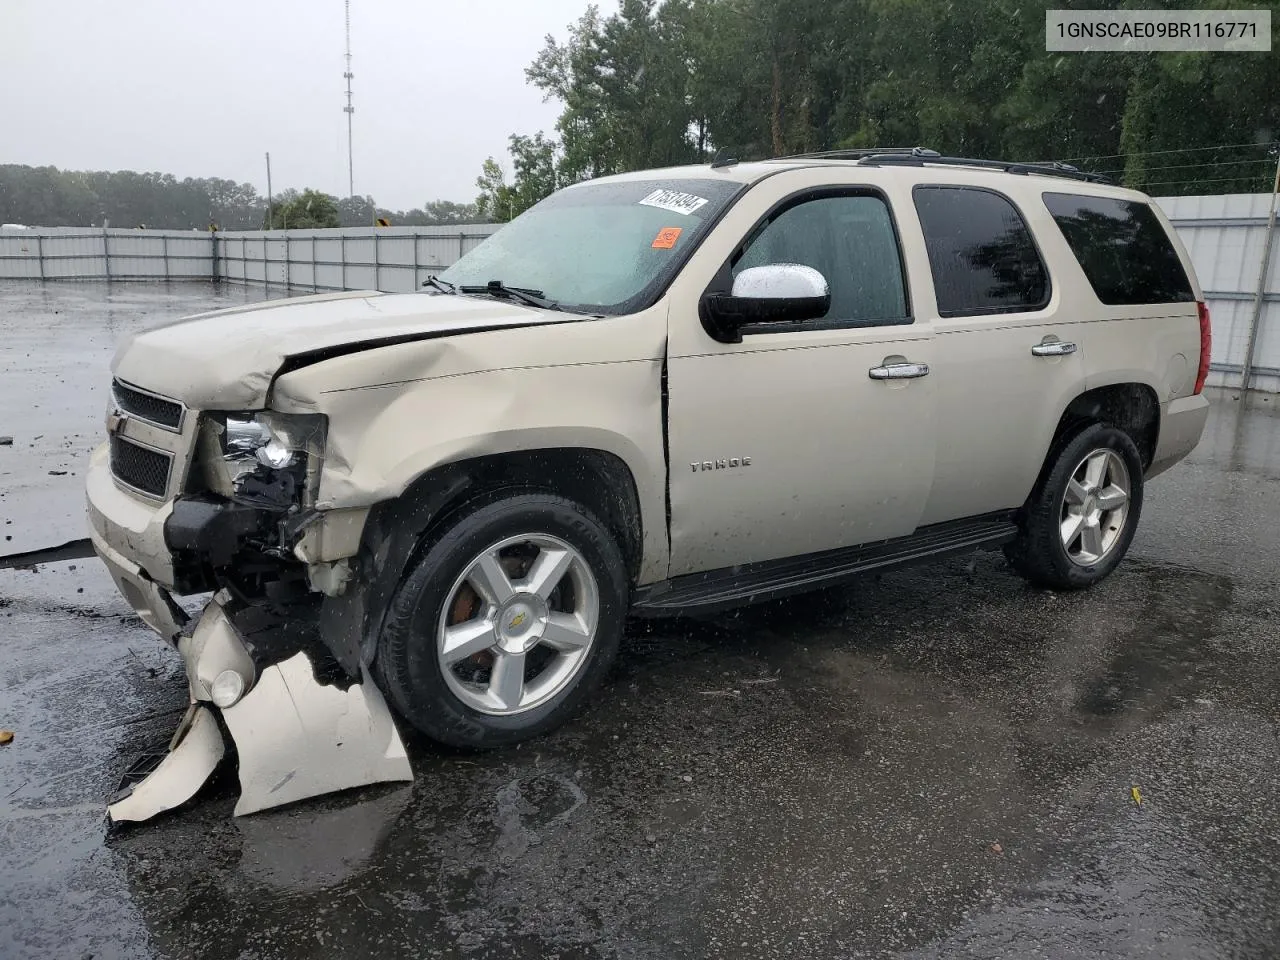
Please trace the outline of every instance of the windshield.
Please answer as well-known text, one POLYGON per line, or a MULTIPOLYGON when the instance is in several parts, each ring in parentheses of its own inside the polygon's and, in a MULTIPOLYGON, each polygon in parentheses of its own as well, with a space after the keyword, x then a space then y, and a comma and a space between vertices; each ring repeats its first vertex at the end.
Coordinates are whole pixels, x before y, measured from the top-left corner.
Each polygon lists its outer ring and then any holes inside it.
POLYGON ((707 226, 744 185, 732 181, 703 179, 659 179, 638 181, 585 183, 559 191, 516 218, 441 274, 441 279, 458 287, 483 286, 496 280, 507 286, 532 290, 565 309, 582 312, 620 314, 644 308, 673 274, 707 226))

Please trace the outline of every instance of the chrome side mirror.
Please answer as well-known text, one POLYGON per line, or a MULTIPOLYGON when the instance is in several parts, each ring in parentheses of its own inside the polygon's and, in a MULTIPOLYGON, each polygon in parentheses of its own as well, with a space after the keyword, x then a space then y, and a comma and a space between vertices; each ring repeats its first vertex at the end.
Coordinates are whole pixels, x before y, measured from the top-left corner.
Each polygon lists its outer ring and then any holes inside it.
POLYGON ((734 280, 731 296, 739 299, 768 300, 810 301, 809 308, 816 310, 819 304, 824 304, 819 316, 829 308, 829 287, 823 275, 816 269, 801 264, 779 263, 744 269, 734 280))
POLYGON ((791 323, 823 317, 829 309, 831 300, 828 283, 820 272, 803 264, 778 263, 744 269, 734 278, 730 295, 712 294, 704 297, 700 306, 700 313, 704 326, 713 337, 722 342, 741 342, 741 328, 748 325, 766 323, 791 323))

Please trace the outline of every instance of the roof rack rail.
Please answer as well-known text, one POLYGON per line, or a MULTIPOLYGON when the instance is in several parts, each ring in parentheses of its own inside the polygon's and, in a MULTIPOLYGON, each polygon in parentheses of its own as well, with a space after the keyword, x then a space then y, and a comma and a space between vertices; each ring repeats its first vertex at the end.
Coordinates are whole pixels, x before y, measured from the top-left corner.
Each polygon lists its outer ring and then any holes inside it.
POLYGON ((862 158, 884 155, 900 155, 924 158, 939 156, 938 152, 924 147, 916 146, 912 147, 883 147, 849 148, 800 153, 769 158, 775 160, 808 159, 841 159, 858 160, 862 158))
POLYGON ((1103 175, 1085 172, 1071 165, 1059 162, 1012 162, 941 156, 922 156, 914 152, 907 152, 878 154, 857 159, 859 164, 869 166, 892 165, 944 165, 994 170, 1019 175, 1037 174, 1102 184, 1112 184, 1111 180, 1103 175))
POLYGON ((1071 165, 1059 162, 1012 162, 945 156, 932 149, 916 146, 912 147, 878 147, 839 149, 795 154, 771 158, 775 160, 820 159, 853 161, 865 166, 876 166, 893 164, 922 166, 926 164, 959 166, 993 170, 1021 175, 1036 174, 1110 185, 1113 180, 1102 175, 1085 172, 1071 165))

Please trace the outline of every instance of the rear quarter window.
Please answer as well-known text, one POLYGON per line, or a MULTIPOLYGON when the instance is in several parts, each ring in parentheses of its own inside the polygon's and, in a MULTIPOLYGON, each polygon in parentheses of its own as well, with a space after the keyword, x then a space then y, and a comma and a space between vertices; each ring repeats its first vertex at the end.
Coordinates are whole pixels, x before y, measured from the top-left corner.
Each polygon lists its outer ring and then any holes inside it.
POLYGON ((1149 204, 1135 201, 1048 192, 1043 194, 1044 203, 1077 259, 1100 302, 1107 305, 1135 305, 1193 301, 1194 295, 1188 277, 1162 224, 1149 204))

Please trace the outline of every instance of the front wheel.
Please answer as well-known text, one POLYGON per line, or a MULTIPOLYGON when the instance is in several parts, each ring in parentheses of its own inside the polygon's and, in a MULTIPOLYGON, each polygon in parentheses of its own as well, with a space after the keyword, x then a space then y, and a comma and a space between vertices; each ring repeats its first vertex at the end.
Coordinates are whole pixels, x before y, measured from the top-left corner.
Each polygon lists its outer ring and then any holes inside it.
POLYGON ((1143 495, 1143 470, 1140 455, 1131 438, 1123 430, 1104 424, 1094 424, 1081 431, 1061 449, 1022 511, 1019 537, 1006 548, 1006 555, 1018 573, 1037 585, 1064 590, 1086 588, 1108 576, 1126 555, 1140 517, 1143 495))
POLYGON ((529 493, 508 496, 460 515, 420 556, 395 592, 379 641, 377 668, 392 703, 415 727, 440 742, 460 747, 491 747, 527 739, 555 729, 575 712, 606 675, 620 643, 627 600, 627 577, 622 555, 606 528, 581 506, 557 496, 529 493))

